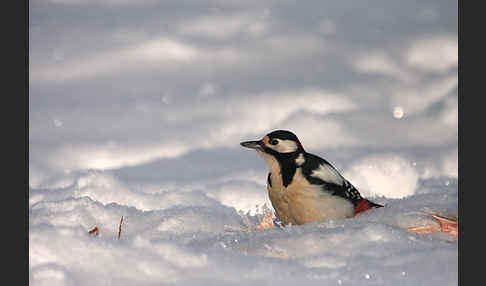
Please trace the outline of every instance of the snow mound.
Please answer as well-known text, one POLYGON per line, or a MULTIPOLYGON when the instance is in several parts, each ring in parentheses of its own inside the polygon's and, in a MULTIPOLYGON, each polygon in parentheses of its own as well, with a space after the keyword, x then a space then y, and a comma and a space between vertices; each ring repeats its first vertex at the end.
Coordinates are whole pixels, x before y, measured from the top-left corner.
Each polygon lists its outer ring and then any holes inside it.
POLYGON ((452 181, 447 186, 441 181, 419 181, 416 186, 418 193, 398 199, 383 196, 380 200, 386 207, 368 211, 350 219, 329 220, 324 222, 259 231, 247 231, 261 219, 261 213, 237 210, 236 197, 243 196, 246 188, 259 188, 254 182, 223 179, 199 186, 200 190, 180 191, 176 196, 169 191, 146 193, 131 186, 106 173, 96 172, 80 174, 73 185, 64 189, 30 189, 31 204, 29 210, 29 278, 32 285, 135 285, 167 284, 184 285, 245 285, 258 281, 270 284, 291 285, 302 283, 309 285, 335 284, 414 285, 429 281, 434 285, 457 285, 457 239, 445 233, 423 235, 407 232, 404 228, 436 222, 422 212, 429 211, 457 215, 457 181, 452 181), (231 193, 236 190, 235 197, 228 201, 211 199, 206 194, 231 193), (97 235, 87 233, 96 226, 99 230, 97 235), (150 199, 166 201, 149 203, 150 199), (174 196, 179 199, 168 199, 174 196))
POLYGON ((418 172, 413 166, 411 162, 395 154, 381 154, 377 155, 367 156, 362 158, 352 165, 349 169, 344 172, 345 177, 349 179, 360 191, 363 196, 367 197, 382 196, 388 198, 403 198, 414 194, 418 185, 418 181, 420 177, 418 172))

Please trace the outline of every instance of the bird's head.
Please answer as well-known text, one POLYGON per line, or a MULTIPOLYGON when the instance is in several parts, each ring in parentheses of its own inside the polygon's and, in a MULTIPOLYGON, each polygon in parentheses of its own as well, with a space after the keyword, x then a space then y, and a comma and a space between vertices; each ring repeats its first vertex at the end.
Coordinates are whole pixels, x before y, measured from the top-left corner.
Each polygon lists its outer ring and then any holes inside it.
POLYGON ((296 135, 289 131, 283 130, 276 130, 265 135, 261 140, 241 142, 240 144, 244 147, 255 149, 260 156, 265 160, 272 174, 281 174, 284 186, 287 186, 290 182, 297 168, 303 165, 305 161, 304 156, 304 150, 299 140, 296 135))
POLYGON ((244 147, 255 149, 260 155, 266 154, 274 156, 297 154, 303 152, 304 150, 299 140, 295 134, 289 131, 285 130, 276 130, 265 135, 261 140, 241 142, 240 144, 244 147))

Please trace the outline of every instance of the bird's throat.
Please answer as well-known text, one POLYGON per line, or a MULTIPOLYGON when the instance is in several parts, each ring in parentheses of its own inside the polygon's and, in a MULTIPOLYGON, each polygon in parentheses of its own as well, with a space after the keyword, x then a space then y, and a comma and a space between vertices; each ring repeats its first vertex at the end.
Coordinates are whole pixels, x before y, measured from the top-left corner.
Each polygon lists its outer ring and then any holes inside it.
POLYGON ((267 164, 269 168, 270 173, 274 176, 281 176, 282 183, 285 188, 291 183, 292 179, 295 174, 297 168, 295 159, 298 155, 293 153, 275 154, 269 154, 263 151, 257 150, 258 154, 264 159, 267 164))

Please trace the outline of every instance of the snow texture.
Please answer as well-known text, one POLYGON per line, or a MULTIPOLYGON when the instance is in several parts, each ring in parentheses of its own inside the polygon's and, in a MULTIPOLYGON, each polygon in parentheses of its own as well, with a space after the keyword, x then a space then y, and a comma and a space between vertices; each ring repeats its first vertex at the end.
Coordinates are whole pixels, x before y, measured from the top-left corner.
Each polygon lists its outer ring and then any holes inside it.
POLYGON ((458 238, 446 233, 416 234, 403 228, 436 223, 422 212, 431 211, 458 216, 458 152, 457 1, 442 1, 256 1, 48 0, 29 2, 29 285, 424 285, 458 285, 458 238), (248 231, 260 221, 267 210, 273 211, 266 191, 267 167, 255 151, 240 147, 239 142, 259 139, 274 129, 289 129, 298 136, 306 151, 325 158, 368 199, 385 206, 349 218, 257 231, 248 231), (99 233, 88 233, 97 226, 99 233))

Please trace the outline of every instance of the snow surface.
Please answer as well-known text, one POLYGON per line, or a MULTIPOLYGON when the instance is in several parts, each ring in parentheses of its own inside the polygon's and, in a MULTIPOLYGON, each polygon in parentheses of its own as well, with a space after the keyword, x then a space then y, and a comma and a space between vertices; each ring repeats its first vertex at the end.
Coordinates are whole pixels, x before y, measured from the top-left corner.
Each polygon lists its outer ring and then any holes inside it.
POLYGON ((446 233, 420 234, 408 232, 402 228, 434 223, 423 211, 432 211, 455 216, 458 210, 457 123, 457 1, 305 1, 161 1, 103 0, 95 1, 47 0, 29 2, 29 285, 271 285, 458 285, 458 239, 446 233), (294 130, 307 151, 328 159, 366 197, 387 207, 364 212, 356 217, 260 231, 246 231, 260 221, 267 209, 272 209, 266 190, 267 168, 256 152, 241 147, 238 142, 258 139, 274 129, 294 130), (98 235, 87 233, 95 227, 99 229, 98 235))

